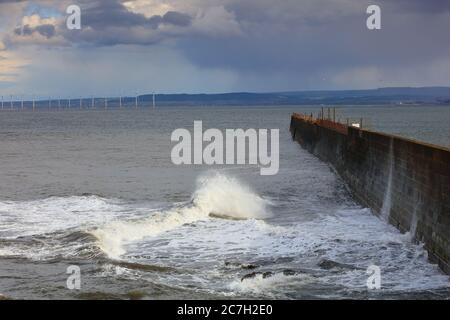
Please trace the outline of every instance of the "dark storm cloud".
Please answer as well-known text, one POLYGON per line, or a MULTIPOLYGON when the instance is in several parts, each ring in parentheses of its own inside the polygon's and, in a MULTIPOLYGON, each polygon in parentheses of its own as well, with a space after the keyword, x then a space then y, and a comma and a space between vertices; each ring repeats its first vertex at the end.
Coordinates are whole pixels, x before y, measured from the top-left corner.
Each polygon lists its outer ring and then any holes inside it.
POLYGON ((73 32, 62 29, 63 34, 66 39, 72 42, 103 46, 109 46, 123 44, 151 45, 163 39, 163 35, 153 32, 158 29, 161 25, 170 25, 176 27, 187 27, 192 23, 192 18, 188 15, 180 12, 170 11, 163 15, 155 15, 148 18, 142 14, 132 12, 127 10, 120 0, 113 1, 101 1, 94 4, 86 2, 84 7, 82 4, 82 22, 83 28, 78 32, 73 32))
POLYGON ((191 23, 192 18, 188 15, 173 11, 168 11, 163 17, 163 22, 165 23, 172 24, 178 26, 189 26, 191 23))
POLYGON ((362 0, 334 2, 320 0, 299 2, 288 1, 275 5, 276 10, 269 10, 274 6, 273 2, 261 0, 229 3, 226 7, 234 16, 245 32, 245 36, 230 38, 209 38, 194 36, 178 41, 179 48, 194 64, 203 68, 215 68, 232 70, 271 82, 276 81, 276 75, 280 75, 284 86, 296 86, 292 79, 297 79, 297 86, 302 87, 310 84, 313 88, 321 85, 317 83, 330 84, 330 78, 360 76, 360 84, 366 81, 365 77, 370 78, 371 86, 375 80, 380 82, 374 85, 382 86, 390 81, 386 75, 400 71, 392 77, 407 78, 406 74, 423 66, 448 60, 450 56, 450 42, 443 40, 450 29, 450 19, 445 14, 450 7, 450 1, 405 1, 376 1, 362 0), (369 4, 380 3, 382 10, 382 31, 369 31, 366 26, 366 10, 369 4))
POLYGON ((23 41, 33 42, 35 40, 26 37, 37 33, 49 39, 57 35, 62 37, 69 43, 75 45, 79 44, 97 46, 110 46, 124 44, 151 45, 156 43, 164 39, 164 35, 158 29, 162 26, 171 26, 175 28, 185 28, 190 26, 192 22, 191 16, 180 12, 170 11, 162 15, 154 15, 150 17, 130 11, 123 5, 122 0, 95 1, 79 0, 78 3, 81 8, 82 29, 78 31, 76 30, 68 30, 65 25, 65 20, 61 19, 55 26, 47 24, 34 27, 27 25, 21 25, 15 28, 12 32, 18 37, 22 37, 22 43, 27 43, 23 41))
MULTIPOLYGON (((136 47, 136 51, 154 50, 164 39, 176 39, 170 43, 170 50, 175 51, 171 62, 201 70, 220 70, 224 79, 230 79, 242 87, 254 90, 290 89, 349 88, 353 86, 370 87, 392 84, 408 85, 409 81, 426 85, 432 81, 450 81, 450 56, 450 42, 445 41, 450 25, 450 0, 285 0, 278 2, 271 0, 214 0, 202 2, 195 0, 184 0, 182 7, 171 1, 172 11, 165 14, 150 16, 128 11, 121 0, 101 1, 77 0, 82 9, 82 30, 68 30, 62 20, 55 30, 48 26, 38 29, 25 26, 15 31, 19 36, 38 33, 47 38, 57 36, 67 42, 48 41, 55 45, 71 44, 83 52, 85 45, 92 46, 86 51, 109 50, 106 46, 123 45, 137 45, 148 48, 136 47), (367 7, 372 4, 380 4, 382 11, 382 29, 374 32, 366 28, 367 7)), ((135 63, 143 66, 152 64, 147 56, 135 63)), ((194 79, 199 85, 214 86, 199 79, 194 79)), ((124 53, 122 58, 126 61, 130 57, 124 53)))
POLYGON ((87 6, 86 8, 82 8, 83 25, 91 27, 95 29, 100 29, 108 27, 112 25, 116 27, 127 27, 147 25, 154 25, 156 21, 154 22, 155 19, 148 19, 143 15, 130 12, 118 1, 104 1, 102 2, 98 2, 93 6, 87 6))
POLYGON ((35 28, 36 32, 37 32, 46 37, 49 38, 53 37, 55 34, 55 26, 50 24, 45 24, 43 25, 38 26, 35 28))
POLYGON ((134 27, 139 26, 156 28, 161 24, 170 24, 180 26, 188 26, 191 22, 191 17, 182 13, 171 11, 162 16, 156 15, 148 18, 141 14, 128 11, 126 7, 119 1, 102 1, 104 2, 99 2, 94 6, 88 6, 84 9, 82 9, 84 25, 99 29, 113 26, 114 27, 134 27))
POLYGON ((35 33, 37 33, 49 39, 56 35, 56 29, 54 25, 48 24, 44 24, 33 28, 28 25, 25 25, 21 27, 17 27, 14 29, 14 33, 19 36, 30 36, 35 33))

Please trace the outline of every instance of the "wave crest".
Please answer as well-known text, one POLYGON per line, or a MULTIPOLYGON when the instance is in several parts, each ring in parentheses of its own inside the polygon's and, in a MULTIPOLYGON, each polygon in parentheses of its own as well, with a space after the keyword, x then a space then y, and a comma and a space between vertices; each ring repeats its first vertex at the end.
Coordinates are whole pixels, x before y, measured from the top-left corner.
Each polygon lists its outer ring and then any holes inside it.
POLYGON ((193 196, 193 203, 198 209, 209 214, 213 214, 218 216, 242 219, 247 219, 251 218, 260 219, 270 217, 270 212, 268 209, 269 202, 261 197, 250 189, 247 185, 243 184, 235 178, 226 176, 221 174, 206 175, 198 179, 198 187, 193 196))
POLYGON ((238 219, 261 219, 270 216, 268 208, 269 202, 257 195, 247 186, 243 184, 235 178, 216 173, 200 177, 197 182, 197 189, 194 193, 190 203, 180 207, 167 210, 154 212, 149 218, 132 221, 116 221, 109 223, 103 227, 92 231, 93 235, 98 239, 100 248, 112 258, 118 258, 125 253, 124 244, 160 234, 174 229, 183 225, 210 218, 210 216, 217 216, 238 219))

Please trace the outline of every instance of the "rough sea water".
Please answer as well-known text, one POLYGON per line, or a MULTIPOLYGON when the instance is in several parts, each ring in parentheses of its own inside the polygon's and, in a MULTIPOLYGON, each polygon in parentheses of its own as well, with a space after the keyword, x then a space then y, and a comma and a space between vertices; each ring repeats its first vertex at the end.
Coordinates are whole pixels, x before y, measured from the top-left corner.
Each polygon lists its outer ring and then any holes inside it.
MULTIPOLYGON (((155 110, 132 110, 41 112, 1 112, 0 120, 0 294, 11 299, 223 299, 233 298, 306 299, 344 298, 357 299, 450 299, 450 278, 428 261, 422 245, 412 243, 410 234, 402 234, 353 200, 343 182, 326 163, 321 162, 292 141, 288 130, 291 112, 318 112, 317 108, 291 107, 229 108, 162 108, 155 110), (277 176, 261 176, 258 166, 176 167, 170 161, 172 131, 178 128, 193 129, 193 120, 203 120, 203 128, 280 128, 280 170, 277 176), (66 287, 67 269, 71 264, 81 268, 81 290, 70 290, 66 287), (381 268, 381 290, 368 290, 366 270, 372 264, 381 268), (216 212, 221 218, 209 215, 216 212)), ((383 130, 448 145, 450 109, 430 106, 426 111, 421 107, 371 107, 342 109, 338 112, 351 117, 370 116, 374 125, 383 130)))

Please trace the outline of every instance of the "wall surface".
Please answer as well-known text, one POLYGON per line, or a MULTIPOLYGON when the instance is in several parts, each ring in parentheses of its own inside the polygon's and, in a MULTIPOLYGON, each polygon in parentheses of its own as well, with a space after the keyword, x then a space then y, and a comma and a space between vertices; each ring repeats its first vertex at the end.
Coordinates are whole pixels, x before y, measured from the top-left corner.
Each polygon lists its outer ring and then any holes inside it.
POLYGON ((416 241, 424 243, 431 261, 439 264, 443 271, 450 275, 450 149, 427 144, 390 135, 346 126, 322 120, 315 120, 295 113, 291 119, 290 129, 293 139, 297 141, 306 149, 334 167, 347 184, 358 202, 373 209, 374 213, 382 216, 402 232, 410 232, 416 241))

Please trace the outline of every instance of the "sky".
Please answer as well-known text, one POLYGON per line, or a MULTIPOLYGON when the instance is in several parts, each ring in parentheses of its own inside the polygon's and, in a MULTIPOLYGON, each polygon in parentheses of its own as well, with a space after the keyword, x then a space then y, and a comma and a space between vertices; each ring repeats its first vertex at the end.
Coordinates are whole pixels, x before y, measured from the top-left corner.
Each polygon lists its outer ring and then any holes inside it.
POLYGON ((58 0, 26 1, 0 0, 0 94, 6 96, 64 97, 133 95, 147 93, 214 93, 242 91, 257 92, 360 89, 396 86, 450 86, 450 1, 446 0, 163 0, 58 0), (66 9, 71 3, 81 7, 81 30, 69 30, 66 25, 66 9), (381 8, 381 30, 369 30, 366 25, 368 6, 376 4, 381 8))

